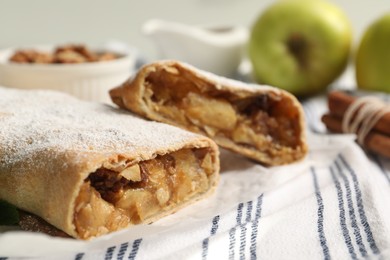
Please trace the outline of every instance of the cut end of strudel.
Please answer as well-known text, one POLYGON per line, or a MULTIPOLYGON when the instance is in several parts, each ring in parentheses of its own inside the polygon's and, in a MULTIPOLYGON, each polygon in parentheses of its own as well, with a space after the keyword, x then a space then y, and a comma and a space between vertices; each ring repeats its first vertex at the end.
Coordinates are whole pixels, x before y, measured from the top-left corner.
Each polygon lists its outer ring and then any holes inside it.
POLYGON ((24 210, 35 214, 56 227, 77 238, 89 239, 136 224, 152 222, 210 194, 217 185, 219 169, 218 148, 214 142, 206 137, 188 132, 175 127, 134 117, 128 113, 106 105, 81 101, 64 94, 48 91, 25 91, 0 88, 0 198, 24 210))
POLYGON ((220 146, 241 154, 266 165, 278 165, 290 163, 301 159, 305 156, 307 149, 305 137, 304 114, 300 104, 294 96, 285 91, 272 87, 245 83, 220 77, 177 61, 159 61, 142 67, 137 74, 122 85, 110 91, 111 98, 118 106, 128 109, 140 115, 153 120, 168 123, 212 138, 220 146))

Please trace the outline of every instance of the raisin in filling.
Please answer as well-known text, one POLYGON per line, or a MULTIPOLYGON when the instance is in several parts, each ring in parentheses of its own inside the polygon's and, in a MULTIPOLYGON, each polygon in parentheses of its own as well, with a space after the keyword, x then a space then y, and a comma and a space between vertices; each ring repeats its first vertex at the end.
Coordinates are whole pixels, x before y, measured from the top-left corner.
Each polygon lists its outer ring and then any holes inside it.
POLYGON ((84 183, 76 202, 74 223, 78 232, 83 238, 102 234, 125 227, 129 225, 144 222, 158 213, 172 209, 177 205, 181 204, 209 190, 209 178, 214 171, 211 154, 208 148, 199 149, 184 149, 165 155, 158 155, 155 159, 143 161, 127 167, 121 171, 117 171, 105 168, 101 168, 90 174, 84 183))
POLYGON ((227 92, 209 90, 208 83, 178 68, 173 68, 169 70, 162 70, 151 74, 145 79, 146 89, 146 100, 152 108, 165 118, 192 131, 203 133, 211 137, 224 137, 244 146, 253 148, 260 151, 267 152, 271 149, 279 150, 283 147, 293 149, 301 145, 299 112, 295 109, 292 101, 285 97, 274 94, 265 94, 254 97, 239 97, 227 92))

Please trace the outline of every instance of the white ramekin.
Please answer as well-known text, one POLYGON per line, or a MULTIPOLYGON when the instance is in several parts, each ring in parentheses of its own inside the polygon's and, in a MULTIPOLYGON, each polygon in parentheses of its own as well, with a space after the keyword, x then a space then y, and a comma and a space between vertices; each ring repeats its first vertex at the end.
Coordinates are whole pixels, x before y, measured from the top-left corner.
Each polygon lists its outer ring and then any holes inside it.
POLYGON ((79 98, 87 100, 111 103, 108 91, 112 88, 122 83, 129 78, 135 65, 135 59, 134 55, 117 53, 120 57, 116 59, 107 61, 75 64, 25 64, 9 62, 9 59, 17 49, 31 49, 39 51, 51 51, 55 47, 42 46, 34 47, 5 49, 0 51, 0 85, 6 87, 10 87, 28 89, 48 89, 66 92, 79 98))

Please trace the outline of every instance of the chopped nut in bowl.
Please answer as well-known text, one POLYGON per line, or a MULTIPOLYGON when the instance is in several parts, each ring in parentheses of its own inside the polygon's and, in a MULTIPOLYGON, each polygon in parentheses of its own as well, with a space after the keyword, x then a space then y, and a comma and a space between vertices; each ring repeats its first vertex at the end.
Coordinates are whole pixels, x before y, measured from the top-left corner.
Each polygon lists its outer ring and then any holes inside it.
POLYGON ((111 103, 108 92, 112 87, 125 81, 130 75, 135 64, 135 59, 134 55, 127 53, 119 53, 102 49, 92 49, 80 44, 71 44, 60 46, 43 46, 5 49, 0 51, 0 86, 29 89, 49 89, 63 91, 82 99, 111 103))

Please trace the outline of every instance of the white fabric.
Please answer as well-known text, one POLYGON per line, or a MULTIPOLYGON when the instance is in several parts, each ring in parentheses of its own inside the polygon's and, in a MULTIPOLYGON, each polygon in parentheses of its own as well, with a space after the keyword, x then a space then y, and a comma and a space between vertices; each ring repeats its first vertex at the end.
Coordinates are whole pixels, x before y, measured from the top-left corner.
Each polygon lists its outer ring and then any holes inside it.
POLYGON ((304 161, 290 165, 270 168, 265 168, 251 161, 227 151, 221 151, 221 181, 215 195, 148 226, 139 226, 86 242, 69 239, 51 238, 47 236, 22 232, 8 232, 0 235, 0 257, 8 257, 13 260, 19 257, 36 257, 43 259, 258 259, 390 259, 390 160, 374 155, 366 154, 354 141, 354 137, 350 135, 334 135, 324 134, 324 128, 319 119, 324 110, 324 98, 310 100, 305 105, 309 129, 309 154, 304 161))

